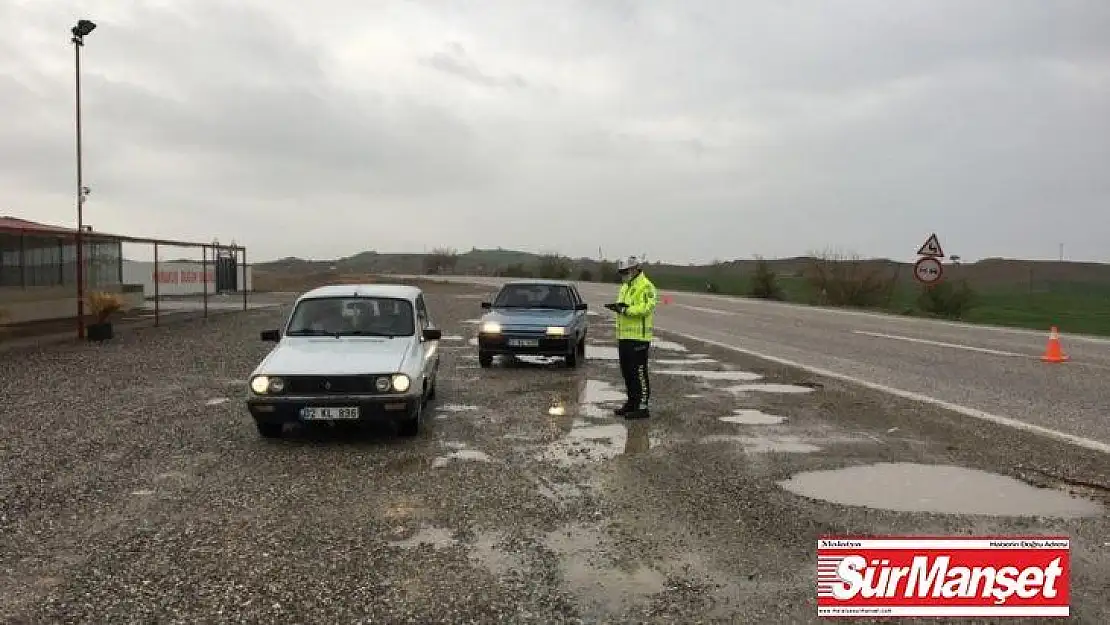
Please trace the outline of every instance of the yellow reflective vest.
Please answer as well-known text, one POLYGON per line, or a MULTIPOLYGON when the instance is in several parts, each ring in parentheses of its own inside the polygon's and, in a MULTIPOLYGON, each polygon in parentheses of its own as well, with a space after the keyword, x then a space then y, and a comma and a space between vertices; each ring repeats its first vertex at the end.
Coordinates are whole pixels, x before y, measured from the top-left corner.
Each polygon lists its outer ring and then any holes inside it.
POLYGON ((624 314, 616 314, 616 332, 618 340, 634 340, 651 341, 653 336, 654 313, 657 302, 657 292, 653 283, 642 272, 629 282, 622 284, 617 297, 617 303, 623 303, 629 305, 624 314))

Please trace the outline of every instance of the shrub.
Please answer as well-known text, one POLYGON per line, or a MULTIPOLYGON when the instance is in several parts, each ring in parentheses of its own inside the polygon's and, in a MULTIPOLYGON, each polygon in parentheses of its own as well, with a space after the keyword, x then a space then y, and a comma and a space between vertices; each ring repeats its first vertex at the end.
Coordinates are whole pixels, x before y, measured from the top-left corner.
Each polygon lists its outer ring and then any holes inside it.
POLYGON ((454 270, 458 261, 458 256, 455 250, 447 248, 436 248, 424 258, 424 267, 425 273, 430 274, 448 273, 454 270))
POLYGON ((620 280, 619 275, 616 269, 616 264, 609 261, 603 261, 599 264, 598 271, 598 281, 606 283, 618 283, 620 280))
POLYGON ((771 270, 770 266, 762 257, 757 257, 757 262, 755 270, 751 277, 751 281, 748 295, 752 297, 770 300, 782 301, 784 297, 781 287, 777 281, 777 276, 775 272, 771 270))
POLYGON ((918 307, 924 312, 934 315, 952 319, 960 319, 969 312, 975 303, 975 293, 966 280, 962 280, 956 285, 951 282, 942 282, 932 286, 923 288, 917 300, 918 307))
POLYGON ((593 279, 593 274, 589 268, 583 267, 579 272, 578 277, 578 281, 587 282, 591 282, 593 279))
POLYGON ((820 254, 815 254, 811 263, 808 280, 816 293, 817 303, 824 305, 856 307, 867 308, 880 306, 889 302, 896 283, 896 274, 888 277, 881 267, 875 263, 861 260, 857 255, 825 252, 820 254))
POLYGON ((122 309, 124 303, 123 299, 119 294, 107 292, 95 292, 88 295, 90 311, 98 323, 104 323, 108 321, 112 315, 122 309))
POLYGON ((566 279, 571 275, 572 269, 570 260, 555 254, 546 254, 540 257, 537 267, 537 272, 538 277, 548 279, 566 279))
POLYGON ((507 266, 499 272, 499 275, 503 277, 524 278, 532 277, 532 273, 521 263, 515 263, 507 266))

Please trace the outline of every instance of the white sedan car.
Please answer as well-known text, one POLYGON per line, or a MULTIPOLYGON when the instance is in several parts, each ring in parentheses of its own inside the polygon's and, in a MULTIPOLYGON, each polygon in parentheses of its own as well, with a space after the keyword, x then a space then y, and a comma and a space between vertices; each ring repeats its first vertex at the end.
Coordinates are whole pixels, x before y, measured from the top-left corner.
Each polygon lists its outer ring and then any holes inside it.
POLYGON ((278 343, 250 375, 247 405, 261 435, 268 438, 280 437, 286 423, 389 421, 395 425, 403 436, 415 436, 420 431, 426 402, 434 398, 440 357, 437 345, 442 333, 434 325, 419 288, 405 285, 327 285, 299 296, 284 329, 263 331, 260 339, 278 343))

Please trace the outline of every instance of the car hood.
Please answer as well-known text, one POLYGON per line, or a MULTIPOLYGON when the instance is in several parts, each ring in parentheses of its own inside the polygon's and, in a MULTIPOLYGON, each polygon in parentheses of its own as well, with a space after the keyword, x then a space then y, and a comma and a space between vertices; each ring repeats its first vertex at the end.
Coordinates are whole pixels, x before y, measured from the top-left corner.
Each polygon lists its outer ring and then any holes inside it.
POLYGON ((412 338, 345 337, 341 338, 327 337, 284 337, 259 366, 257 373, 284 375, 350 375, 376 373, 390 373, 400 371, 412 338))
POLYGON ((573 320, 574 311, 553 309, 496 309, 483 315, 481 322, 495 322, 505 326, 520 326, 524 327, 541 326, 564 326, 573 320))

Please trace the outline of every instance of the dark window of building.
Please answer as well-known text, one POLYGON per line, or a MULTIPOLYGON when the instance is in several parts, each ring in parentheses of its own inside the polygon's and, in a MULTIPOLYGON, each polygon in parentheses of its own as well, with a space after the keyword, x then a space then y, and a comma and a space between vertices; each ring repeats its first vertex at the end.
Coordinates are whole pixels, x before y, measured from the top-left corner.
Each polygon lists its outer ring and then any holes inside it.
POLYGON ((21 287, 23 283, 22 273, 23 267, 21 256, 21 244, 20 235, 0 233, 0 287, 21 287))

